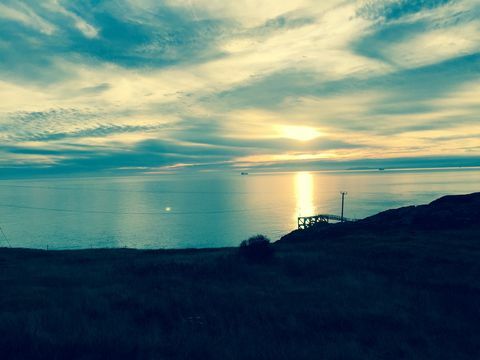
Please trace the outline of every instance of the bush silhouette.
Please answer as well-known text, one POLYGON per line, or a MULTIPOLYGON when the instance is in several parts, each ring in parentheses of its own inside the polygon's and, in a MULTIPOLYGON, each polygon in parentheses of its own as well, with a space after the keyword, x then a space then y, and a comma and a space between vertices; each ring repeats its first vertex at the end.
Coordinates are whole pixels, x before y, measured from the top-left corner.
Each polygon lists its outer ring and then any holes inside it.
POLYGON ((269 239, 263 235, 256 235, 242 241, 239 248, 239 254, 246 259, 253 262, 263 262, 267 261, 272 258, 274 251, 269 239))

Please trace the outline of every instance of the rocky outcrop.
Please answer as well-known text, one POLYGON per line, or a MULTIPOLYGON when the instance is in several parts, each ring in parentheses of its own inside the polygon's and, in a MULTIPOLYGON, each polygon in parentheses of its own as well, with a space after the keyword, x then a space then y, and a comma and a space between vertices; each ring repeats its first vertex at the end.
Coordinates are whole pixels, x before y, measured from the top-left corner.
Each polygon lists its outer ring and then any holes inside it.
POLYGON ((449 195, 438 199, 426 205, 410 206, 388 210, 352 223, 347 223, 331 224, 327 226, 315 227, 305 230, 296 230, 282 237, 281 241, 306 241, 315 239, 336 237, 360 232, 364 233, 369 232, 375 233, 389 231, 429 231, 455 229, 465 229, 473 227, 480 227, 480 192, 464 195, 449 195))

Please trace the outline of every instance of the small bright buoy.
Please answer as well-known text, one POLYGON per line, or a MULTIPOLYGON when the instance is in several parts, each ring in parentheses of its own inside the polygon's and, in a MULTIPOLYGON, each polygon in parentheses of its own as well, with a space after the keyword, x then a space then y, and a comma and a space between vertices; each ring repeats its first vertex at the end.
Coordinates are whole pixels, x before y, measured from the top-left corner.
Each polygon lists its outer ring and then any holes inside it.
POLYGON ((166 211, 168 212, 172 210, 171 209, 170 207, 166 207, 165 210, 166 211))

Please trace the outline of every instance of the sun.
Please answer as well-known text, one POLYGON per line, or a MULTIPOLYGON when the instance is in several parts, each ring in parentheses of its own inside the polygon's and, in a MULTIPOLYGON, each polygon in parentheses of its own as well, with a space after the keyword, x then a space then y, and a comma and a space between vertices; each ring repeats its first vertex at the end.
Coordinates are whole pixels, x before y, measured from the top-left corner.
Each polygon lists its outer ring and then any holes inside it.
POLYGON ((314 128, 306 126, 294 126, 284 125, 286 126, 281 126, 280 130, 282 137, 283 137, 300 141, 309 141, 321 136, 321 133, 314 128))

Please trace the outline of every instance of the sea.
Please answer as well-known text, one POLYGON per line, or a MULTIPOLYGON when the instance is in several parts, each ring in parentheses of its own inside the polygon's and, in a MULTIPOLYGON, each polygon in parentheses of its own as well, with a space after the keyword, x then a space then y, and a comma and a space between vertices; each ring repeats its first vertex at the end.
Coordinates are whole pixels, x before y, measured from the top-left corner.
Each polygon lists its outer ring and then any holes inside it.
POLYGON ((462 194, 480 191, 480 168, 433 169, 310 171, 241 174, 237 173, 194 173, 104 177, 82 177, 0 180, 0 246, 23 247, 43 249, 76 249, 124 247, 144 249, 197 248, 237 246, 241 241, 255 234, 264 234, 273 241, 297 228, 297 217, 321 214, 341 214, 341 192, 345 192, 344 216, 351 218, 360 219, 388 209, 427 203, 447 194, 462 194))

